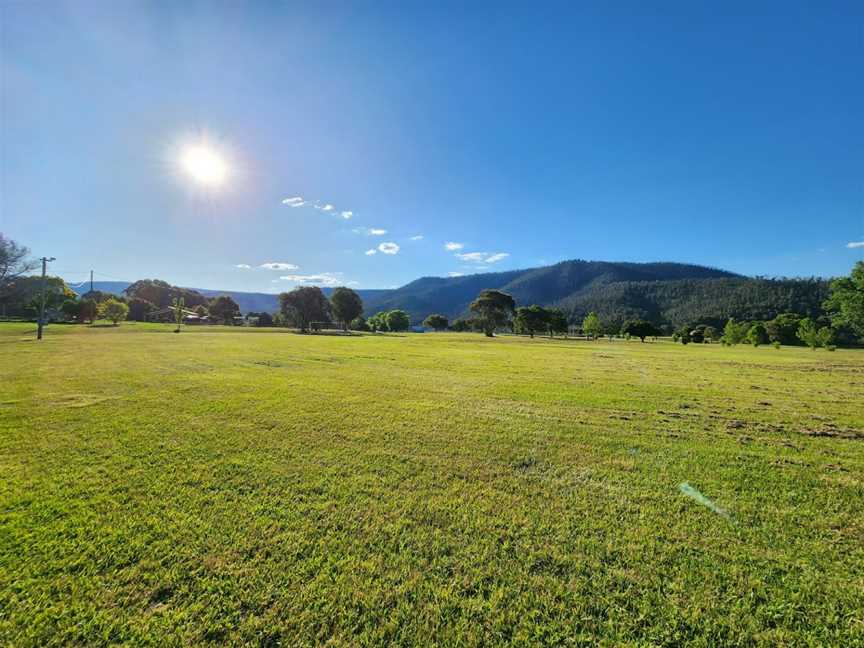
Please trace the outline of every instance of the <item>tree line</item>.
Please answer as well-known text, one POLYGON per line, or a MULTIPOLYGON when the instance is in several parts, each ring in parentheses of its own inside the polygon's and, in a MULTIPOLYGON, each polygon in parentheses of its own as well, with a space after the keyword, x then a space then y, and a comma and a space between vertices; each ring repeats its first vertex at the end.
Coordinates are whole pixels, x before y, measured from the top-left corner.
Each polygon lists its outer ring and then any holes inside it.
MULTIPOLYGON (((512 296, 500 290, 483 289, 469 305, 470 316, 449 321, 446 316, 433 312, 423 320, 423 325, 437 331, 476 331, 492 337, 497 329, 522 334, 567 334, 572 327, 590 339, 618 335, 641 339, 668 334, 683 344, 708 342, 788 345, 806 345, 813 348, 851 345, 864 342, 864 261, 858 261, 849 276, 826 282, 818 279, 788 280, 721 278, 700 280, 697 287, 688 280, 645 282, 622 282, 597 286, 595 293, 612 295, 606 302, 618 301, 622 291, 640 295, 644 309, 607 311, 602 308, 579 311, 585 305, 571 302, 570 307, 518 306, 512 296), (744 309, 764 316, 739 319, 726 314, 744 309), (654 306, 660 301, 667 305, 661 313, 654 306), (674 328, 669 321, 679 322, 674 328)), ((278 295, 278 313, 247 313, 245 321, 235 300, 227 294, 209 299, 195 290, 173 286, 162 280, 141 279, 127 287, 122 296, 93 290, 78 297, 60 277, 45 277, 45 306, 55 319, 77 322, 92 322, 99 317, 117 323, 124 320, 146 321, 156 313, 169 312, 169 319, 194 316, 200 320, 227 324, 252 323, 258 326, 291 326, 303 332, 335 325, 345 331, 405 331, 411 326, 410 314, 401 309, 380 311, 364 319, 362 298, 347 286, 334 289, 329 299, 319 287, 303 286, 278 295)), ((41 303, 43 278, 29 274, 37 267, 27 248, 0 234, 0 316, 34 318, 41 303)), ((639 303, 632 294, 626 301, 639 303)))

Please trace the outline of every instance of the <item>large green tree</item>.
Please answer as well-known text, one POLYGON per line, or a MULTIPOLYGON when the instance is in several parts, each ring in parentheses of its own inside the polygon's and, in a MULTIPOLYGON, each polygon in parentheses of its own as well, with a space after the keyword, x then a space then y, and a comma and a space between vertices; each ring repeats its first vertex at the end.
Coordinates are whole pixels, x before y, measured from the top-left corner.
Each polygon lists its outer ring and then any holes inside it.
POLYGON ((233 298, 227 295, 219 295, 210 301, 208 309, 211 317, 226 324, 233 324, 235 317, 240 317, 240 310, 238 305, 233 298))
POLYGON ((156 309, 155 305, 148 301, 147 300, 136 297, 131 299, 128 301, 129 310, 128 319, 134 321, 146 321, 149 314, 156 309))
POLYGON ((591 339, 596 339, 602 335, 603 329, 601 322, 597 314, 592 311, 587 315, 583 321, 582 326, 583 331, 586 336, 591 339))
POLYGON ((300 286, 289 292, 279 294, 280 310, 290 324, 305 333, 312 322, 330 321, 330 303, 320 288, 316 286, 300 286))
POLYGON ((359 295, 352 289, 345 287, 337 287, 333 291, 330 297, 331 310, 335 319, 342 324, 343 331, 347 331, 349 323, 353 320, 361 316, 363 312, 363 302, 359 295))
POLYGON ((437 332, 445 330, 448 326, 449 322, 446 316, 439 314, 431 314, 423 320, 423 325, 433 329, 437 332))
POLYGON ((546 331, 549 323, 549 312, 544 308, 535 304, 528 306, 520 307, 515 310, 515 327, 518 333, 527 333, 532 339, 536 331, 546 331))
POLYGON ((721 337, 722 342, 728 345, 736 345, 743 342, 746 338, 747 333, 750 327, 749 323, 745 322, 738 322, 733 318, 729 318, 724 328, 722 339, 721 337))
POLYGON ((492 337, 496 328, 504 326, 509 322, 515 311, 516 306, 515 301, 511 295, 500 291, 487 289, 482 291, 469 307, 476 317, 486 337, 492 337))
POLYGON ((846 326, 852 329, 859 338, 864 339, 864 261, 858 261, 853 268, 849 277, 835 279, 830 285, 830 295, 825 304, 825 308, 831 312, 831 320, 835 327, 846 326))
POLYGON ((563 311, 557 308, 553 308, 551 309, 547 309, 548 317, 547 325, 551 337, 554 337, 554 333, 567 334, 569 325, 567 318, 563 311))
POLYGON ((98 309, 98 313, 101 318, 110 320, 116 326, 118 322, 125 320, 128 314, 129 308, 127 304, 121 301, 114 299, 109 299, 99 304, 98 309))
POLYGON ((386 313, 386 322, 387 330, 397 332, 407 330, 410 325, 410 317, 406 311, 399 309, 395 309, 386 313))
POLYGON ((199 305, 205 305, 209 302, 206 297, 196 291, 171 285, 164 281, 147 279, 136 281, 124 290, 124 292, 129 299, 136 297, 147 300, 160 308, 170 307, 176 299, 182 298, 186 307, 191 309, 199 305))
POLYGON ((643 344, 646 337, 658 335, 659 331, 652 323, 646 320, 638 319, 626 321, 621 330, 622 334, 634 337, 638 337, 643 344))

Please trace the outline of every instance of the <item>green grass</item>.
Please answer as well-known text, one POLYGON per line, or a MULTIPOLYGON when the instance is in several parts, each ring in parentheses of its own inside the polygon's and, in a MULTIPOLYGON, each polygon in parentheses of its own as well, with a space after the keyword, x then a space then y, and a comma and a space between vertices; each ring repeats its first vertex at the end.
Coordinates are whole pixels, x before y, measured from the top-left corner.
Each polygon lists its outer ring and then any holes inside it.
POLYGON ((0 643, 12 646, 89 645, 497 645, 864 645, 864 352, 573 341, 449 334, 333 337, 223 328, 190 328, 175 336, 170 327, 126 324, 116 328, 51 326, 38 344, 31 324, 0 324, 0 643), (730 513, 727 519, 681 494, 685 481, 730 513))

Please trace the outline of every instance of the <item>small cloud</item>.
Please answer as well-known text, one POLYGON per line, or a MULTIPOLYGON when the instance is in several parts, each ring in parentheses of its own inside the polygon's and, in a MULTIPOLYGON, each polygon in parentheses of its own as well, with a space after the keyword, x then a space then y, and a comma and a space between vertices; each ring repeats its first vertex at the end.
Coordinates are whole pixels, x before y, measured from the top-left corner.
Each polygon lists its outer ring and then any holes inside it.
POLYGON ((850 249, 864 248, 864 240, 860 241, 853 241, 846 244, 846 247, 850 249))
POLYGON ((268 262, 258 266, 265 269, 274 270, 294 270, 299 269, 299 266, 290 263, 278 262, 268 262))
POLYGON ((377 250, 373 248, 374 249, 370 249, 365 252, 365 255, 370 256, 377 254, 377 250))
POLYGON ((323 205, 317 204, 313 205, 315 209, 327 212, 333 211, 335 208, 332 204, 328 203, 323 205))
POLYGON ((251 267, 250 265, 241 263, 242 264, 236 264, 235 266, 236 268, 246 270, 251 269, 251 267))
POLYGON ((465 245, 463 243, 453 242, 446 242, 444 248, 449 251, 454 251, 462 249, 465 245))
POLYGON ((347 220, 353 217, 353 212, 351 211, 341 211, 340 216, 341 214, 342 218, 347 220))
POLYGON ((300 196, 298 196, 287 198, 282 200, 282 204, 287 205, 293 207, 301 207, 308 203, 300 196))
POLYGON ((354 233, 369 236, 382 236, 388 233, 386 229, 375 228, 357 227, 352 230, 354 233))
POLYGON ((472 252, 468 253, 457 253, 455 256, 464 262, 483 264, 491 264, 502 260, 510 256, 509 253, 500 252, 496 253, 482 252, 472 252))
POLYGON ((340 271, 335 273, 324 273, 312 275, 290 275, 280 276, 279 279, 283 281, 313 285, 321 285, 330 286, 342 283, 341 275, 340 271))
POLYGON ((423 240, 424 236, 422 235, 416 235, 411 237, 410 236, 410 240, 415 241, 423 240))
POLYGON ((350 281, 345 283, 346 286, 354 286, 359 285, 359 282, 357 281, 350 281))
POLYGON ((464 273, 460 272, 448 272, 448 277, 454 278, 456 277, 460 277, 464 276, 464 273))
POLYGON ((398 253, 401 247, 395 243, 391 242, 385 242, 378 245, 378 250, 384 254, 390 255, 394 255, 398 253))

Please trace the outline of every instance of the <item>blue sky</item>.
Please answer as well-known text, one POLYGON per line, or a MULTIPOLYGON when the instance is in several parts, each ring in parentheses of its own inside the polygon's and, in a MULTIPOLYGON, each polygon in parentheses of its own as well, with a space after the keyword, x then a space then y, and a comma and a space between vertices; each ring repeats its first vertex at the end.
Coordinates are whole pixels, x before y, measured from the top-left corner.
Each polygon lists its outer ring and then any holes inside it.
POLYGON ((864 230, 864 3, 844 3, 635 3, 183 2, 89 2, 8 2, 0 4, 0 88, 2 92, 0 230, 40 254, 56 256, 55 271, 77 282, 92 268, 100 279, 162 278, 183 286, 277 292, 307 282, 389 288, 422 276, 528 267, 568 259, 694 262, 759 275, 839 275, 864 256, 864 230), (181 166, 191 146, 211 152, 224 163, 225 179, 220 186, 200 185, 181 166))

